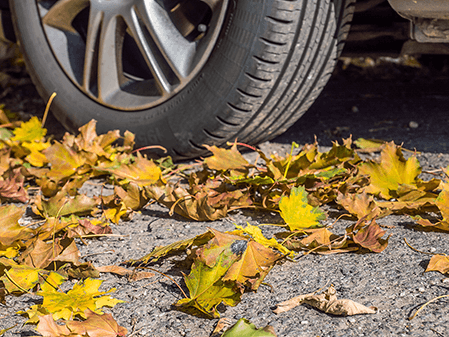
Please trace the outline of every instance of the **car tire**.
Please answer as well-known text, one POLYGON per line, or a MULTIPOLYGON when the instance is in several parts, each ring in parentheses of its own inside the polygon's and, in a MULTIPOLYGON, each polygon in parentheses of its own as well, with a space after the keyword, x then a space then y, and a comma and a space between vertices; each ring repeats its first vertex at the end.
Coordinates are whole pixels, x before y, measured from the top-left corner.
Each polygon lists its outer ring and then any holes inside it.
MULTIPOLYGON (((80 49, 83 56, 86 47, 78 42, 72 44, 67 38, 66 45, 53 46, 40 8, 45 4, 49 9, 58 4, 58 0, 10 0, 15 30, 31 77, 43 99, 48 99, 53 92, 58 93, 52 107, 53 114, 71 132, 92 119, 98 120, 97 127, 100 133, 113 129, 128 130, 136 134, 136 140, 139 145, 162 145, 177 159, 192 158, 206 153, 203 144, 225 146, 227 142, 237 140, 249 144, 256 144, 270 139, 282 133, 304 114, 322 90, 331 75, 349 29, 353 8, 353 0, 319 0, 311 1, 291 0, 225 0, 226 7, 215 28, 216 36, 212 46, 199 70, 177 91, 149 107, 135 105, 131 99, 129 108, 118 99, 110 105, 96 99, 95 93, 81 89, 80 80, 73 74, 69 74, 58 56, 59 49, 80 49)), ((156 83, 154 73, 150 79, 148 83, 156 83)), ((80 60, 71 56, 76 64, 80 60)), ((64 36, 73 36, 73 32, 64 36)))

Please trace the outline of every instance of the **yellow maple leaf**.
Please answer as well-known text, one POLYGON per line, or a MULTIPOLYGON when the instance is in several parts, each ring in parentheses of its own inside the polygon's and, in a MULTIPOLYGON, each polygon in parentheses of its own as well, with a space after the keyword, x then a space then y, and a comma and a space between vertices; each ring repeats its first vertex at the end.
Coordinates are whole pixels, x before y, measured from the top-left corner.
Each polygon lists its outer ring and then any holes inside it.
POLYGON ((42 291, 35 293, 38 295, 43 296, 43 302, 42 306, 49 312, 50 312, 55 320, 59 319, 63 319, 67 320, 76 315, 86 318, 84 312, 87 308, 97 313, 102 313, 101 308, 104 306, 114 307, 117 303, 123 303, 124 301, 118 300, 111 297, 102 295, 115 291, 114 288, 106 292, 97 291, 103 281, 102 280, 87 278, 84 282, 80 282, 74 285, 73 289, 65 293, 59 291, 52 286, 46 283, 42 285, 42 291))
POLYGON ((326 214, 318 207, 314 207, 308 204, 307 199, 307 193, 303 186, 302 186, 292 188, 290 196, 286 196, 282 197, 279 203, 280 213, 281 216, 291 230, 297 230, 316 227, 320 225, 318 221, 326 219, 326 214))
POLYGON ((32 165, 36 167, 41 167, 48 163, 46 156, 41 152, 49 147, 50 147, 50 142, 38 142, 34 141, 32 142, 24 142, 20 145, 27 149, 30 153, 25 158, 25 160, 29 162, 32 165))
POLYGON ((386 144, 380 155, 380 162, 370 161, 363 162, 359 167, 359 175, 369 175, 370 179, 370 185, 365 188, 365 192, 378 195, 387 200, 398 196, 395 194, 400 184, 405 184, 416 185, 418 175, 421 173, 421 167, 416 157, 412 156, 407 160, 403 157, 401 149, 392 142, 386 144))
POLYGON ((123 201, 120 201, 120 203, 114 207, 106 209, 103 213, 106 218, 107 219, 116 224, 118 224, 119 221, 121 217, 126 215, 128 213, 128 209, 123 201))
POLYGON ((23 122, 20 127, 13 130, 14 136, 10 139, 13 141, 17 141, 21 142, 28 141, 38 141, 42 139, 46 135, 47 131, 44 127, 43 129, 40 120, 35 116, 26 122, 23 122))

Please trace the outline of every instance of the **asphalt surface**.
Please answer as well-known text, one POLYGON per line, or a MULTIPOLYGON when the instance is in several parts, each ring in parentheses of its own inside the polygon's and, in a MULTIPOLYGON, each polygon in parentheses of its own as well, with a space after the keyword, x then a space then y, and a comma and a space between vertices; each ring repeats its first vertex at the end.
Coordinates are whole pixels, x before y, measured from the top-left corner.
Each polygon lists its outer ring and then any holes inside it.
MULTIPOLYGON (((387 249, 379 254, 341 254, 324 256, 311 254, 301 259, 297 263, 287 262, 275 267, 265 280, 273 287, 261 286, 258 292, 244 295, 242 302, 235 307, 220 307, 221 315, 234 322, 244 316, 258 326, 272 325, 279 336, 449 336, 449 299, 443 299, 430 304, 412 322, 407 319, 420 305, 437 296, 449 294, 449 279, 438 272, 423 273, 431 256, 415 252, 405 245, 404 238, 413 246, 424 251, 449 254, 449 233, 419 231, 408 216, 389 216, 378 220, 380 224, 392 227, 386 230, 392 236, 387 249), (328 283, 334 285, 340 298, 348 298, 368 306, 376 306, 379 310, 376 314, 340 317, 324 314, 306 305, 299 306, 289 312, 277 315, 272 312, 277 303, 298 295, 315 291, 328 283)), ((267 152, 286 152, 292 141, 302 144, 313 142, 315 135, 322 146, 330 146, 331 142, 348 136, 394 140, 407 148, 422 151, 418 158, 425 169, 433 169, 449 165, 449 77, 447 64, 439 67, 419 69, 404 67, 391 64, 370 69, 350 67, 344 71, 338 70, 321 96, 308 113, 285 134, 271 142, 262 144, 261 148, 267 152)), ((260 224, 278 222, 278 216, 267 212, 239 211, 222 220, 213 222, 192 222, 177 216, 170 217, 167 209, 155 204, 147 207, 131 221, 112 226, 114 233, 124 235, 89 241, 88 246, 80 245, 81 254, 98 266, 118 263, 145 255, 155 246, 167 244, 202 233, 209 227, 221 230, 232 230, 235 223, 260 224)), ((132 283, 123 277, 103 274, 103 289, 117 288, 114 297, 127 301, 108 311, 135 336, 209 336, 217 321, 196 318, 174 310, 171 305, 183 296, 172 282, 161 276, 132 283)), ((8 297, 6 306, 0 306, 0 329, 19 324, 4 336, 34 336, 33 326, 21 326, 25 319, 13 313, 35 304, 39 298, 27 295, 20 297, 8 297)), ((30 84, 24 84, 5 96, 3 101, 13 110, 21 103, 24 112, 40 112, 43 105, 30 84)), ((182 283, 182 269, 174 258, 153 266, 182 283)), ((342 233, 349 222, 339 221, 335 227, 336 233, 342 233)), ((49 124, 50 132, 62 132, 61 127, 54 121, 49 124)), ((98 193, 96 185, 86 185, 85 192, 98 193)), ((336 221, 332 217, 325 223, 336 221)))

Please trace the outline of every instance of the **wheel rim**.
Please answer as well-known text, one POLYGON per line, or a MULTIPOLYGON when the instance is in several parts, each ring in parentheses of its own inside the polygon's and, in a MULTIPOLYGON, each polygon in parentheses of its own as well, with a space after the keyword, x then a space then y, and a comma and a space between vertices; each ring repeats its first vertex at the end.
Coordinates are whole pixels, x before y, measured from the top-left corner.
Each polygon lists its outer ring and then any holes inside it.
POLYGON ((216 42, 225 16, 228 0, 37 0, 37 5, 46 37, 56 59, 70 80, 85 94, 100 104, 119 110, 132 111, 151 108, 166 101, 175 95, 194 79, 208 59, 216 42))

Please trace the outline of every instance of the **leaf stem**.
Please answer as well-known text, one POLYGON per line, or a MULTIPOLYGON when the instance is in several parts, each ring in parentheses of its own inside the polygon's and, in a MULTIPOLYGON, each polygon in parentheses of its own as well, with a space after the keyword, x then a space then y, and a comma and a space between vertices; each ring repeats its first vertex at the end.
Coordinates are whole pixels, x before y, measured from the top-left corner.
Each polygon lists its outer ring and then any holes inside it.
POLYGON ((52 103, 54 99, 57 95, 57 93, 55 92, 53 92, 48 101, 46 107, 43 117, 41 127, 43 128, 45 124, 50 108, 52 103))
POLYGON ((437 255, 437 253, 433 253, 421 251, 413 247, 408 243, 406 238, 404 238, 404 240, 407 246, 413 250, 420 253, 430 255, 437 255))
POLYGON ((411 320, 416 317, 419 312, 425 307, 429 304, 437 300, 445 297, 449 297, 449 294, 445 294, 447 295, 442 295, 434 298, 430 300, 424 304, 411 316, 407 319, 411 320))

